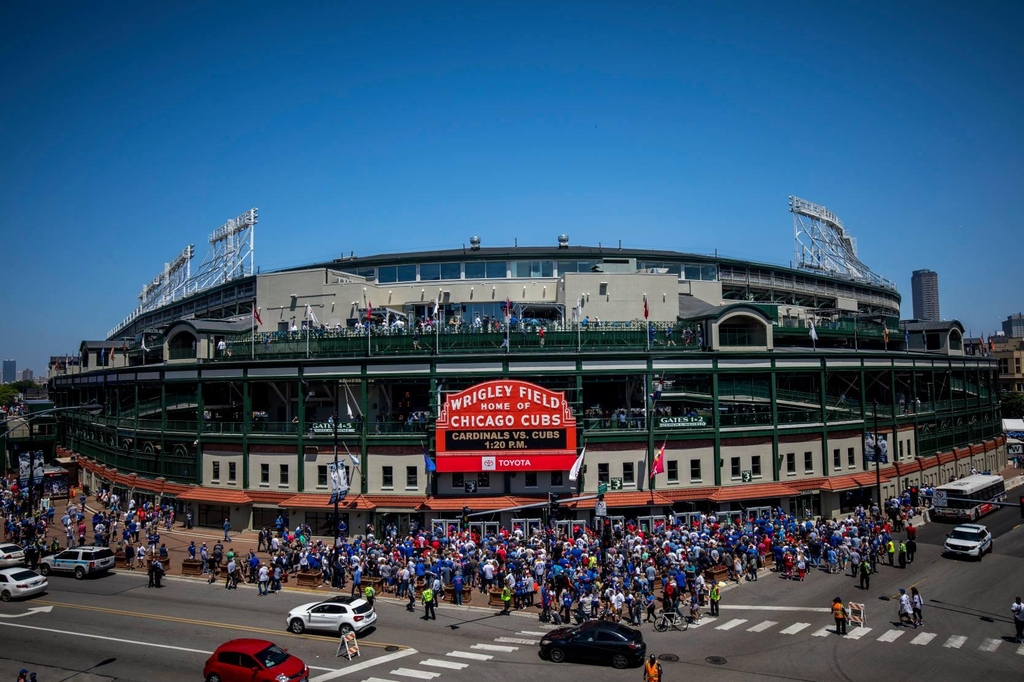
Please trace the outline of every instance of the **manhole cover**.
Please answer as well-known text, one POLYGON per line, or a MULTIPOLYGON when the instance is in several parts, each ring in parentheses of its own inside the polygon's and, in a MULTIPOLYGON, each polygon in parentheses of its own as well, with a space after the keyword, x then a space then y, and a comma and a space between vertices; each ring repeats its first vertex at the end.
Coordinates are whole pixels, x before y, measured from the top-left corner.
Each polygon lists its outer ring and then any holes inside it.
POLYGON ((680 660, 678 655, 672 654, 662 654, 658 656, 658 660, 669 662, 677 662, 680 660))
POLYGON ((724 665, 728 662, 724 657, 716 656, 709 656, 704 660, 708 663, 714 665, 724 665))
POLYGON ((393 645, 388 645, 390 646, 385 647, 385 651, 388 652, 394 652, 400 650, 401 647, 393 645))

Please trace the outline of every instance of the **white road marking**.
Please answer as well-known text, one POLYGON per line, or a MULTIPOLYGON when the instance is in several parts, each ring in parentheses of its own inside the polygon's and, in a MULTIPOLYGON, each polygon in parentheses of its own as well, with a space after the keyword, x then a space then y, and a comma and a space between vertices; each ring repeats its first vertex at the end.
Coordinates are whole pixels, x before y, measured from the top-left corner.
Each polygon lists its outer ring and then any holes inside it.
POLYGON ((394 682, 394 681, 383 678, 371 677, 370 677, 363 681, 364 682, 394 682))
POLYGON ((856 627, 858 628, 853 628, 848 631, 847 639, 856 640, 862 638, 872 631, 872 628, 868 627, 856 627))
POLYGON ((721 630, 730 630, 742 624, 747 622, 747 619, 733 619, 718 626, 714 629, 721 630))
POLYGON ((445 655, 451 657, 472 660, 486 661, 495 658, 491 655, 481 654, 459 651, 452 651, 454 652, 449 652, 445 655))
POLYGON ((1024 656, 1024 644, 1021 644, 1017 649, 1015 654, 1020 655, 1024 656))
POLYGON ((540 640, 534 639, 528 639, 509 637, 499 637, 494 639, 495 642, 514 644, 533 645, 538 644, 540 640))
POLYGON ((700 621, 696 622, 691 622, 688 627, 691 628, 698 628, 706 625, 710 623, 717 622, 718 618, 716 617, 703 617, 700 621))
POLYGON ((520 631, 516 634, 522 635, 533 636, 539 636, 543 637, 548 633, 545 631, 520 631))
POLYGON ((410 648, 378 657, 359 662, 345 668, 330 671, 316 677, 311 678, 309 682, 325 682, 379 665, 393 661, 411 655, 418 654, 417 650, 410 648))
POLYGON ((811 636, 820 637, 825 637, 835 633, 835 629, 834 626, 825 626, 814 632, 811 636))
POLYGON ((902 630, 888 630, 879 637, 876 641, 890 643, 901 637, 905 632, 902 630))
POLYGON ((457 670, 465 669, 469 664, 455 662, 435 659, 428 659, 421 662, 420 665, 457 670))
POLYGON ((488 651, 495 651, 499 652, 510 653, 518 650, 520 647, 483 644, 474 644, 469 648, 488 651))
POLYGON ((824 613, 831 613, 831 609, 822 607, 805 607, 783 606, 751 605, 737 605, 732 604, 728 605, 720 605, 719 609, 728 610, 761 611, 805 612, 824 613))
POLYGON ((390 674, 417 679, 428 680, 441 676, 441 673, 405 668, 401 668, 390 671, 390 674))
POLYGON ((950 637, 943 645, 944 648, 960 649, 967 639, 967 636, 961 636, 955 635, 950 637))
POLYGON ((780 631, 781 634, 792 635, 796 634, 805 629, 810 627, 810 623, 804 623, 798 622, 780 631))
POLYGON ((985 639, 983 643, 978 647, 980 651, 987 652, 993 652, 1001 645, 1002 641, 1001 639, 985 639))
POLYGON ((47 613, 52 612, 53 606, 42 606, 40 607, 34 607, 29 609, 25 612, 16 614, 0 614, 0 618, 8 619, 19 618, 36 613, 47 613))
POLYGON ((779 624, 775 621, 767 620, 762 622, 747 629, 748 632, 761 632, 779 624))
POLYGON ((917 645, 926 645, 930 643, 937 635, 934 633, 930 633, 922 632, 916 636, 911 640, 910 644, 917 645))

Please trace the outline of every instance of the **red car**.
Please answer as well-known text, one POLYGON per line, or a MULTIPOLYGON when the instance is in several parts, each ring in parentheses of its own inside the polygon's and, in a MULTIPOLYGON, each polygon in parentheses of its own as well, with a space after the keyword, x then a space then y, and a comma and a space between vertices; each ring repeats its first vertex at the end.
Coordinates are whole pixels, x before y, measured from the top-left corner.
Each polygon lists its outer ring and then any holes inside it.
POLYGON ((203 673, 206 682, 308 682, 309 668, 299 659, 269 641, 256 639, 243 638, 229 641, 221 645, 206 662, 203 673))

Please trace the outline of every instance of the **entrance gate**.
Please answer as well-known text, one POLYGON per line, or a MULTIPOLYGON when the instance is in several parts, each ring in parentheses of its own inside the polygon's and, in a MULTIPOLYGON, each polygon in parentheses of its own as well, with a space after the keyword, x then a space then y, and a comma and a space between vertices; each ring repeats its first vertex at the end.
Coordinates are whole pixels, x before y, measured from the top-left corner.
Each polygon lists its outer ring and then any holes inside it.
POLYGON ((439 536, 449 537, 453 535, 457 535, 461 529, 461 522, 457 519, 435 519, 431 521, 432 535, 439 536))
POLYGON ((529 537, 535 532, 543 528, 543 524, 540 518, 513 518, 511 522, 512 533, 516 533, 518 531, 522 533, 524 537, 529 537))
POLYGON ((494 536, 498 535, 500 523, 496 522, 470 521, 468 525, 470 532, 477 535, 482 538, 489 536, 494 536))
POLYGON ((584 533, 587 527, 586 522, 577 520, 561 520, 556 522, 555 526, 558 534, 561 536, 566 536, 574 538, 579 534, 584 533))
POLYGON ((663 516, 645 516, 638 519, 639 528, 643 531, 649 533, 664 530, 666 518, 663 516))
POLYGON ((772 512, 772 507, 768 506, 762 506, 758 507, 749 507, 745 509, 745 513, 747 521, 754 521, 758 519, 764 519, 771 518, 772 512))
POLYGON ((701 512, 685 512, 674 514, 674 523, 677 525, 684 525, 687 529, 692 529, 695 523, 700 523, 701 512))

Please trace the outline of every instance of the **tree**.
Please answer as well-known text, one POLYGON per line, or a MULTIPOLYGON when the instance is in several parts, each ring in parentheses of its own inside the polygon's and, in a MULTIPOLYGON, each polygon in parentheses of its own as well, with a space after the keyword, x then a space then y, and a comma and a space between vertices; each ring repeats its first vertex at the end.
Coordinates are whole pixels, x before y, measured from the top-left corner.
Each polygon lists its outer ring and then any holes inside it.
POLYGON ((13 384, 4 384, 0 386, 0 405, 6 406, 13 404, 19 392, 18 390, 14 388, 13 384))
POLYGON ((16 381, 9 384, 12 387, 19 393, 24 393, 28 390, 36 387, 35 381, 30 380, 19 380, 21 381, 16 381))
POLYGON ((1006 419, 1015 419, 1024 418, 1024 393, 1018 392, 1006 392, 1001 395, 1000 401, 1002 417, 1006 419))

